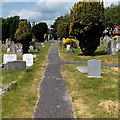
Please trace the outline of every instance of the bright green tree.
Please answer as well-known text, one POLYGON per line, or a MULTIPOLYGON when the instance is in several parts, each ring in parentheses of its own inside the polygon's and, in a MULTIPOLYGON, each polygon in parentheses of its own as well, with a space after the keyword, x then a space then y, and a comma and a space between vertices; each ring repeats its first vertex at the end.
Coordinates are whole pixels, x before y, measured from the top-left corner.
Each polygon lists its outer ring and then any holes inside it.
POLYGON ((22 44, 23 46, 23 53, 27 53, 29 48, 29 42, 33 41, 32 40, 32 37, 31 26, 29 22, 25 21, 20 21, 19 23, 18 30, 17 28, 14 38, 15 36, 16 41, 22 44))
POLYGON ((71 10, 71 15, 70 30, 70 34, 76 37, 79 41, 79 45, 83 53, 83 54, 88 55, 93 55, 94 51, 96 50, 99 45, 100 38, 102 33, 104 29, 104 11, 103 2, 93 2, 89 0, 90 1, 85 2, 81 2, 75 3, 71 10))
POLYGON ((64 23, 59 24, 57 28, 57 33, 61 39, 63 38, 67 38, 69 35, 69 26, 67 22, 62 22, 64 23))
POLYGON ((57 39, 57 28, 61 23, 66 22, 67 22, 69 26, 70 22, 70 16, 71 15, 67 14, 66 15, 58 17, 59 18, 56 18, 55 22, 53 24, 52 26, 51 24, 52 32, 54 39, 57 39))

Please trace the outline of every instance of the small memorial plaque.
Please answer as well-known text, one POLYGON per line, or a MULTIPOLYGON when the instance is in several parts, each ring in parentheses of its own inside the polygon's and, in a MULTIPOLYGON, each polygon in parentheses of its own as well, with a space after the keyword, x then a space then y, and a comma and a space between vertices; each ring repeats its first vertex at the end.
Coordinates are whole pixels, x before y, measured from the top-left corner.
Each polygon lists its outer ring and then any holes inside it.
POLYGON ((3 59, 5 65, 7 62, 13 61, 16 61, 17 59, 17 55, 15 54, 4 54, 4 61, 3 59))
POLYGON ((26 66, 32 66, 33 64, 33 55, 31 54, 24 54, 23 57, 23 61, 26 61, 26 66))

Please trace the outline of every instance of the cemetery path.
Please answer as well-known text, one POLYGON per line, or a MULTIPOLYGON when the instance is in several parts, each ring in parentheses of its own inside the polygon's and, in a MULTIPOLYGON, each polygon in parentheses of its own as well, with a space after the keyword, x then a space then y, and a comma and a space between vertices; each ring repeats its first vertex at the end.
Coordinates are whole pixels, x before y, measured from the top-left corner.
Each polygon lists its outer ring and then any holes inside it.
POLYGON ((39 94, 40 97, 38 102, 34 116, 34 118, 75 118, 75 114, 74 114, 72 106, 72 102, 70 98, 70 96, 66 89, 64 85, 64 81, 60 71, 60 67, 63 63, 58 55, 58 52, 56 44, 52 42, 52 43, 48 58, 49 59, 49 63, 46 69, 45 74, 45 75, 42 82, 41 82, 39 94))

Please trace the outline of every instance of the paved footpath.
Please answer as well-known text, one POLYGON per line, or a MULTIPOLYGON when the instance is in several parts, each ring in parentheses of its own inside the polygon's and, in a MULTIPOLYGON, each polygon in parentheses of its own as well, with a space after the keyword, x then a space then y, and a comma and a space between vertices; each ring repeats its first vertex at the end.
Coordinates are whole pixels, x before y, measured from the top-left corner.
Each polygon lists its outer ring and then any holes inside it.
POLYGON ((52 43, 48 58, 49 59, 49 63, 46 69, 45 73, 45 77, 44 77, 42 82, 40 86, 40 92, 39 90, 40 97, 37 106, 34 116, 34 118, 74 118, 75 116, 74 112, 73 111, 72 105, 72 101, 71 101, 69 93, 67 92, 65 87, 64 85, 64 81, 60 71, 60 67, 63 63, 58 55, 58 52, 57 47, 55 43, 52 43))

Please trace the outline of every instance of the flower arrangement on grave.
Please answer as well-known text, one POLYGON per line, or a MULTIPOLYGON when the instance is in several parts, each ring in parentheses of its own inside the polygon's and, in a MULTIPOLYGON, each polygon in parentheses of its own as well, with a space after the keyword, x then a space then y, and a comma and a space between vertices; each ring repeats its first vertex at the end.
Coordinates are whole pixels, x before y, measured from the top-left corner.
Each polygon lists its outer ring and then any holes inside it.
POLYGON ((71 45, 71 47, 75 48, 73 47, 78 46, 76 44, 76 40, 72 38, 68 38, 63 41, 63 44, 66 48, 66 45, 71 45))

